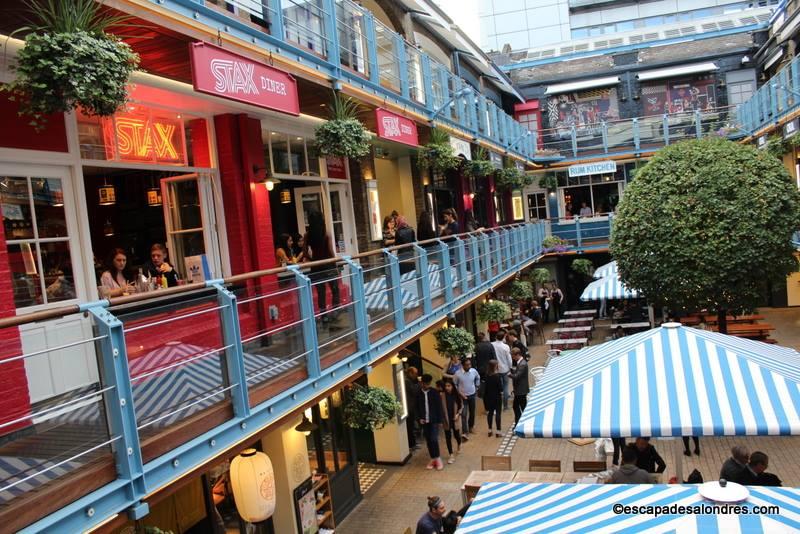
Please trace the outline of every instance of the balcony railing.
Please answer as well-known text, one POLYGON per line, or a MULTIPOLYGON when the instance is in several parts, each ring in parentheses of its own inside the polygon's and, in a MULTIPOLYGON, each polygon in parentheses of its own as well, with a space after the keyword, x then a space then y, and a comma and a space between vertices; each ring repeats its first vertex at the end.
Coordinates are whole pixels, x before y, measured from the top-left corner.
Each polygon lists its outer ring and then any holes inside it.
POLYGON ((653 151, 681 140, 714 135, 731 138, 743 137, 746 133, 737 123, 730 107, 709 110, 685 112, 560 127, 539 131, 542 141, 539 145, 536 159, 577 160, 601 156, 606 154, 639 153, 653 151))
POLYGON ((67 319, 85 323, 84 335, 75 329, 56 344, 22 352, 18 344, 6 343, 0 361, 0 377, 15 377, 32 392, 37 386, 45 359, 63 366, 75 361, 76 350, 96 360, 99 377, 83 387, 29 406, 20 403, 17 413, 2 413, 0 424, 0 520, 8 531, 45 532, 77 532, 86 530, 125 510, 133 520, 148 513, 144 498, 238 444, 254 439, 265 427, 369 366, 539 258, 546 224, 522 224, 465 234, 447 241, 434 240, 354 256, 234 276, 230 278, 0 320, 0 335, 5 340, 15 338, 19 326, 35 323, 53 325, 67 319))
MULTIPOLYGON (((613 213, 584 217, 575 216, 568 218, 550 218, 548 224, 551 235, 558 237, 568 242, 568 250, 581 252, 608 248, 613 220, 613 213)), ((545 249, 545 252, 560 252, 560 250, 551 250, 545 249)))
POLYGON ((376 19, 371 12, 349 0, 158 0, 162 4, 187 17, 259 45, 267 51, 281 54, 293 60, 308 64, 338 80, 345 80, 436 120, 464 131, 475 138, 496 144, 511 153, 530 160, 534 157, 535 138, 520 124, 460 78, 453 75, 447 67, 439 63, 376 19))
POLYGON ((757 90, 750 99, 737 107, 737 121, 742 124, 749 134, 753 134, 762 129, 780 122, 783 118, 795 112, 800 106, 800 57, 796 56, 774 76, 757 90))

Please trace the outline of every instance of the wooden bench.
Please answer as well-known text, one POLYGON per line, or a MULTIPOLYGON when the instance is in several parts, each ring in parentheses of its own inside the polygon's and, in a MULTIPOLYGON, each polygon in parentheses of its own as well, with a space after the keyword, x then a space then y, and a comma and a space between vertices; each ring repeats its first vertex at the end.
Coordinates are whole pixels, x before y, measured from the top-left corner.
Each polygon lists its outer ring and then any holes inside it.
POLYGON ((612 325, 612 330, 618 327, 622 327, 625 332, 634 331, 646 330, 650 328, 650 322, 635 322, 633 323, 621 323, 612 325))
POLYGON ((509 456, 481 456, 481 470, 486 471, 512 471, 511 457, 509 456))
MULTIPOLYGON (((776 329, 772 325, 765 323, 758 323, 754 324, 733 324, 727 325, 727 331, 728 335, 753 339, 766 339, 770 335, 770 331, 776 329)), ((714 331, 718 331, 718 327, 716 326, 709 328, 714 331)))
POLYGON ((588 343, 588 338, 583 338, 561 339, 555 339, 547 340, 546 344, 550 347, 558 348, 562 349, 573 348, 581 348, 585 347, 588 343))
MULTIPOLYGON (((731 316, 727 316, 726 319, 727 324, 750 324, 765 320, 764 315, 750 314, 752 315, 731 316)), ((704 317, 706 324, 715 325, 718 323, 718 319, 717 315, 705 315, 704 317)))
POLYGON ((589 317, 594 318, 596 314, 596 311, 592 309, 593 310, 575 310, 565 311, 562 315, 566 318, 572 318, 589 317))
POLYGON ((581 473, 583 472, 587 472, 591 473, 604 471, 607 467, 606 460, 598 460, 596 461, 573 461, 573 471, 581 473))
POLYGON ((563 327, 591 326, 593 326, 593 319, 589 317, 581 317, 579 318, 572 318, 560 319, 557 323, 563 327))
POLYGON ((545 460, 529 459, 529 471, 534 472, 546 472, 561 473, 561 460, 545 460))
POLYGON ((576 327, 563 327, 555 328, 552 332, 556 335, 561 339, 584 337, 591 338, 591 334, 592 326, 578 326, 576 327))

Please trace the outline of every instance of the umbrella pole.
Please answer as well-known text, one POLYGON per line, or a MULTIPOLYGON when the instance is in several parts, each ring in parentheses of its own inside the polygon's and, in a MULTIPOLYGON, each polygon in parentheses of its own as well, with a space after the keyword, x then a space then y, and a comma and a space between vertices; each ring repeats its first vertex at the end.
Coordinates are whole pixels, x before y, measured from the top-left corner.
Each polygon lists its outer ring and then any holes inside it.
MULTIPOLYGON (((676 444, 674 448, 674 458, 676 474, 677 480, 679 484, 683 484, 682 468, 683 456, 680 445, 676 444)), ((678 438, 673 438, 674 440, 678 438)))

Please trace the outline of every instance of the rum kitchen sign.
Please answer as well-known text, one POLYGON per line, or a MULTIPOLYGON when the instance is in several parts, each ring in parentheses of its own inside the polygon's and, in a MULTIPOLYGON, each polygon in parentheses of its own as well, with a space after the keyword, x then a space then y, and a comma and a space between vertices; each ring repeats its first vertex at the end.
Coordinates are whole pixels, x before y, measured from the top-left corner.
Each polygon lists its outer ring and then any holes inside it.
POLYGON ((300 114, 296 80, 289 74, 210 44, 203 42, 190 44, 193 85, 196 91, 294 115, 300 114))
POLYGON ((381 108, 376 108, 376 117, 378 137, 416 147, 419 143, 416 122, 381 108))

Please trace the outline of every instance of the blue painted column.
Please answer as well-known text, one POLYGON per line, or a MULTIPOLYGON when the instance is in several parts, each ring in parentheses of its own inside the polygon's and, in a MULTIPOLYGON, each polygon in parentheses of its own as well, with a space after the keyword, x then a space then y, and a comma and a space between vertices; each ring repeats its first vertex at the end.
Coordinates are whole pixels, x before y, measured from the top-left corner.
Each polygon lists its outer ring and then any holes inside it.
POLYGON ((694 118, 696 134, 696 138, 699 139, 702 137, 702 118, 700 110, 695 110, 694 114, 694 118))
POLYGON ((634 118, 632 121, 633 137, 635 150, 638 151, 640 150, 641 141, 640 138, 640 127, 638 119, 634 118))
POLYGON ((401 276, 398 257, 384 248, 383 252, 386 265, 386 275, 387 297, 392 303, 392 307, 394 314, 395 329, 399 331, 405 328, 404 306, 402 300, 401 276))
POLYGON ((341 257, 348 265, 351 271, 350 279, 351 281, 351 291, 353 300, 357 345, 359 351, 366 351, 369 347, 369 343, 368 318, 366 309, 364 279, 362 266, 354 261, 348 256, 341 257))
POLYGON ((443 286, 444 295, 446 304, 453 301, 453 281, 452 270, 450 260, 450 249, 447 243, 439 240, 438 244, 441 260, 440 275, 440 279, 443 286))
POLYGON ((482 273, 484 282, 493 278, 492 267, 494 260, 491 248, 490 236, 482 232, 479 237, 481 248, 482 261, 484 268, 482 273))
POLYGON ((271 12, 270 25, 270 35, 271 35, 283 41, 285 32, 284 27, 283 13, 282 9, 281 0, 269 0, 269 7, 271 12))
POLYGON ((571 143, 573 155, 573 157, 577 157, 578 150, 577 139, 577 135, 575 125, 571 126, 571 143))
POLYGON ((398 68, 401 95, 405 98, 410 98, 410 89, 408 75, 408 57, 406 51, 406 44, 402 37, 398 34, 394 35, 394 46, 399 63, 398 68))
POLYGON ((465 244, 465 239, 458 239, 454 248, 456 262, 458 281, 460 283, 462 294, 466 293, 469 289, 468 282, 468 275, 466 255, 465 244))
POLYGON ((662 123, 664 143, 665 145, 669 145, 670 143, 669 132, 669 125, 668 116, 669 115, 665 114, 663 116, 662 123))
POLYGON ((472 263, 473 281, 472 287, 476 287, 482 283, 483 278, 481 270, 480 253, 481 246, 479 238, 474 234, 469 237, 470 259, 472 263))
POLYGON ((422 296, 423 308, 423 314, 427 316, 432 313, 432 308, 429 273, 428 270, 428 258, 426 253, 426 249, 416 244, 413 245, 416 252, 417 258, 417 295, 422 296))
POLYGON ((575 226, 576 236, 577 248, 581 248, 582 246, 581 220, 580 216, 576 217, 575 218, 575 226))
POLYGON ((425 95, 425 105, 428 110, 431 111, 437 109, 434 101, 432 81, 433 77, 430 57, 424 53, 420 53, 420 59, 422 72, 423 84, 425 95))
POLYGON ((341 64, 336 7, 335 0, 321 0, 324 14, 324 26, 323 33, 327 38, 327 46, 328 44, 327 57, 328 61, 333 64, 334 71, 336 75, 337 80, 341 79, 341 64))
POLYGON ((147 493, 143 462, 136 418, 123 323, 106 308, 108 301, 104 300, 81 306, 81 311, 90 313, 93 317, 101 338, 98 342, 102 363, 100 367, 103 387, 112 387, 103 396, 109 427, 109 434, 113 437, 119 437, 113 448, 116 469, 119 479, 124 480, 129 489, 129 497, 138 503, 130 508, 128 514, 133 519, 138 519, 146 515, 149 511, 148 503, 139 502, 147 493))
POLYGON ((380 71, 378 65, 377 43, 374 16, 368 11, 363 13, 364 29, 367 45, 367 58, 369 66, 369 77, 370 81, 377 85, 380 85, 380 71))
POLYGON ((608 153, 608 124, 604 121, 601 126, 602 145, 604 153, 608 153))
POLYGON ((217 289, 217 300, 220 307, 220 321, 222 326, 223 342, 226 347, 225 354, 226 385, 238 385, 231 389, 231 398, 235 417, 247 417, 250 413, 246 375, 240 329, 237 301, 236 296, 225 288, 221 280, 219 281, 210 281, 205 285, 217 289))
POLYGON ((304 343, 304 348, 306 353, 307 369, 309 378, 316 378, 320 376, 321 372, 321 367, 319 347, 317 332, 317 327, 312 294, 312 288, 310 279, 302 273, 300 267, 296 265, 292 265, 287 268, 294 272, 299 294, 301 325, 304 343))

